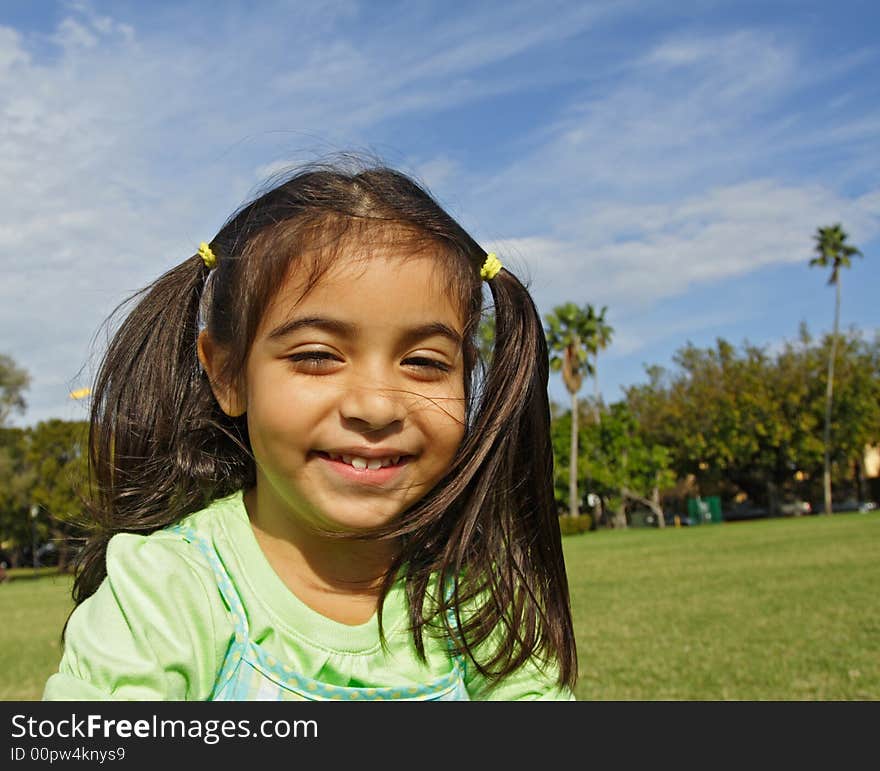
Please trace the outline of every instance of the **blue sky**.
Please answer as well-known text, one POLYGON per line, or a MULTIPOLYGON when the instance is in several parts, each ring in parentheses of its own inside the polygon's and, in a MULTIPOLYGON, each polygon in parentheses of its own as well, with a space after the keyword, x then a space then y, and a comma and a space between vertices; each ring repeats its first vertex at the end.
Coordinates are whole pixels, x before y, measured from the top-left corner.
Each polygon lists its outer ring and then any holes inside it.
MULTIPOLYGON (((84 419, 86 404, 68 399, 69 391, 89 384, 107 337, 100 324, 125 297, 195 251, 273 170, 341 150, 369 151, 421 179, 460 222, 529 284, 542 314, 564 301, 605 306, 615 336, 599 363, 599 384, 606 402, 620 399, 624 387, 644 380, 644 364, 670 365, 672 354, 688 341, 710 346, 717 337, 772 346, 795 337, 801 320, 817 335, 831 328, 834 296, 822 272, 808 268, 816 227, 840 222, 865 255, 843 277, 842 323, 873 335, 880 327, 880 4, 865 1, 665 2, 356 2, 352 1, 174 2, 13 0, 0 5, 0 350, 32 373, 27 412, 14 420, 22 425, 53 417, 84 419)), ((558 374, 551 376, 551 398, 568 402, 558 374)))

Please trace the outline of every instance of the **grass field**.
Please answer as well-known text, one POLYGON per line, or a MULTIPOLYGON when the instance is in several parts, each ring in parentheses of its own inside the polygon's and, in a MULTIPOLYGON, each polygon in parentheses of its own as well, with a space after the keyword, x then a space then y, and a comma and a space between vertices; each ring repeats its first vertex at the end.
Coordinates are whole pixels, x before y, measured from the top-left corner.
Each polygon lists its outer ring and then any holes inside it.
POLYGON ((841 700, 880 699, 880 512, 752 521, 678 529, 613 531, 570 537, 565 540, 581 672, 576 694, 582 700, 841 700))
POLYGON ((70 597, 71 579, 66 576, 55 575, 33 578, 16 578, 0 585, 0 700, 22 700, 39 699, 46 680, 56 668, 61 655, 60 635, 65 620, 72 606, 70 597))
MULTIPOLYGON (((581 700, 878 700, 880 691, 880 512, 720 524, 682 529, 609 531, 567 537, 564 541, 582 675, 575 694, 581 700)), ((45 681, 60 659, 59 633, 70 606, 68 577, 16 579, 0 586, 0 700, 39 699, 45 681)))

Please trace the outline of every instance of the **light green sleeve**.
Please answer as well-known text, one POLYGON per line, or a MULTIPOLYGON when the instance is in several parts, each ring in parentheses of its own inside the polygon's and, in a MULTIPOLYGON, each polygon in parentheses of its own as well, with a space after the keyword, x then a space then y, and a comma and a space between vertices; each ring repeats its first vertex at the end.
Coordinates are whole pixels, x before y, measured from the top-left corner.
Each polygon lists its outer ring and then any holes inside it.
POLYGON ((112 537, 106 554, 107 576, 97 591, 74 611, 67 626, 64 651, 57 673, 49 678, 43 694, 43 700, 204 700, 210 695, 228 640, 230 625, 208 566, 194 562, 192 546, 166 532, 147 536, 123 534, 112 537))
POLYGON ((575 696, 569 688, 559 686, 556 680, 556 669, 549 667, 540 667, 535 661, 530 661, 491 688, 485 678, 476 671, 470 672, 474 669, 473 663, 469 662, 466 684, 471 700, 502 701, 575 701, 575 696))
MULTIPOLYGON (((571 701, 575 700, 573 692, 567 687, 559 687, 558 682, 558 667, 555 663, 545 664, 534 657, 500 682, 491 683, 479 673, 472 661, 467 661, 466 672, 466 685, 471 700, 504 701, 571 701)), ((501 633, 500 628, 480 645, 475 652, 479 660, 489 660, 491 656, 485 654, 500 643, 501 633)))

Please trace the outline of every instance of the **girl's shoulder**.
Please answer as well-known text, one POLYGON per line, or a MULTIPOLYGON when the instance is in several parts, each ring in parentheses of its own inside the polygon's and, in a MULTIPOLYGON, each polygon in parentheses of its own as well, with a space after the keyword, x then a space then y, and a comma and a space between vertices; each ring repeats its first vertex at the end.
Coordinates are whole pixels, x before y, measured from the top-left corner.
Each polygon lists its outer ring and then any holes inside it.
POLYGON ((206 699, 210 694, 233 629, 215 580, 209 551, 196 548, 195 543, 212 543, 224 518, 235 515, 234 502, 217 502, 173 526, 150 534, 120 533, 110 539, 106 553, 106 576, 96 591, 76 608, 67 622, 64 653, 58 672, 50 678, 43 696, 47 699, 79 700, 108 698, 142 700, 183 699, 206 699))
POLYGON ((225 526, 246 516, 240 491, 229 496, 214 501, 204 508, 185 517, 177 523, 149 534, 125 532, 114 535, 109 541, 106 554, 107 573, 111 576, 123 573, 130 576, 142 576, 152 583, 160 575, 167 581, 198 578, 200 583, 209 582, 213 569, 210 557, 211 550, 220 538, 225 526))
POLYGON ((201 509, 186 516, 177 523, 153 534, 164 537, 174 537, 183 532, 210 539, 223 530, 248 521, 248 517, 244 503, 242 489, 231 494, 214 500, 201 509))

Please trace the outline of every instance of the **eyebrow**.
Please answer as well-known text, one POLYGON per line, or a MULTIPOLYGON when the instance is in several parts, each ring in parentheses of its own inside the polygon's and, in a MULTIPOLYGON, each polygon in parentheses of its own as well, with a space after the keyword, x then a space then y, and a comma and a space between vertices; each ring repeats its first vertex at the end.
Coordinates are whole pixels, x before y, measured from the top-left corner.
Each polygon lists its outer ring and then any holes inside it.
MULTIPOLYGON (((356 324, 332 318, 316 316, 310 316, 288 320, 271 331, 268 336, 269 340, 277 340, 304 328, 315 328, 350 339, 358 336, 360 327, 356 324)), ((457 332, 447 325, 441 322, 432 322, 407 329, 402 334, 403 341, 408 343, 434 336, 441 336, 448 339, 458 346, 463 340, 457 332)))

